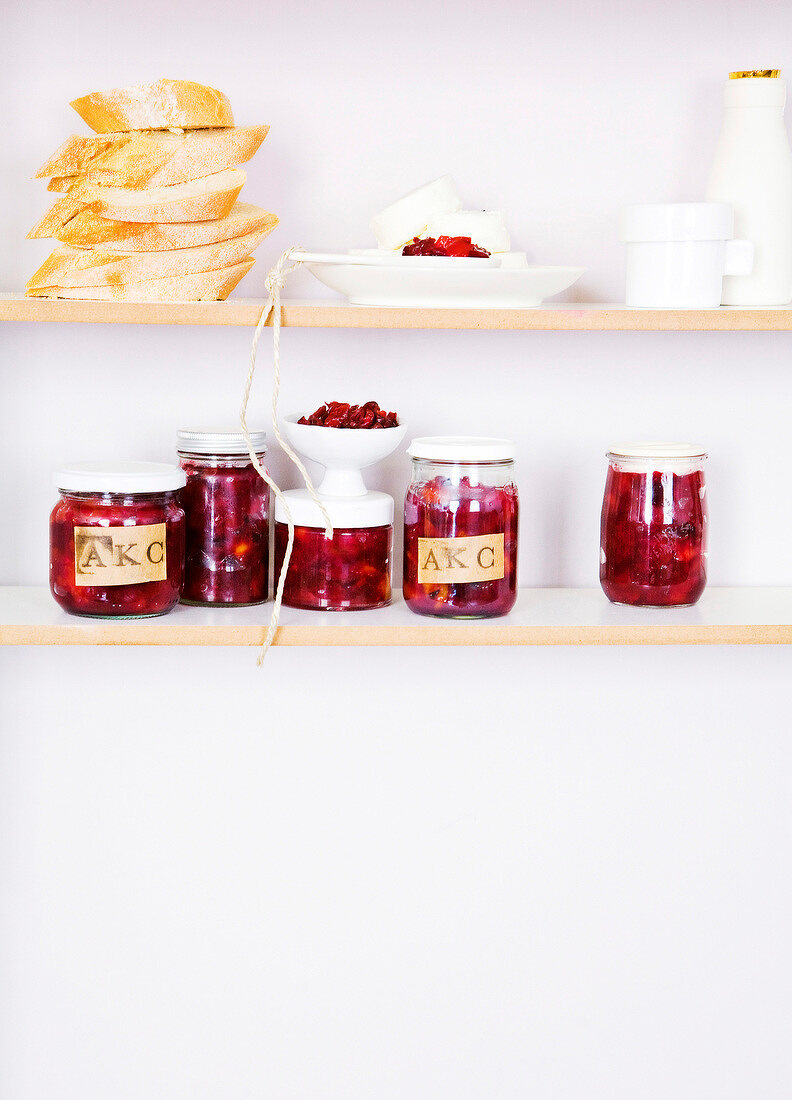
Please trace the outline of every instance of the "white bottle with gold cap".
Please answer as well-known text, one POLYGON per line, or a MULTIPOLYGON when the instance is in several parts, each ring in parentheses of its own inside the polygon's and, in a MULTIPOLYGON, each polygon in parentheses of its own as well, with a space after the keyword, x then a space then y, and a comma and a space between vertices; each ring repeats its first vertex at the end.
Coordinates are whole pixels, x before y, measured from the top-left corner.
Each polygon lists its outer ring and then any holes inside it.
POLYGON ((727 203, 734 207, 734 235, 753 242, 755 249, 753 271, 748 275, 725 275, 723 282, 722 304, 767 306, 788 304, 792 298, 792 154, 784 122, 786 83, 779 78, 777 69, 749 72, 732 73, 726 84, 724 119, 706 194, 707 201, 727 203))

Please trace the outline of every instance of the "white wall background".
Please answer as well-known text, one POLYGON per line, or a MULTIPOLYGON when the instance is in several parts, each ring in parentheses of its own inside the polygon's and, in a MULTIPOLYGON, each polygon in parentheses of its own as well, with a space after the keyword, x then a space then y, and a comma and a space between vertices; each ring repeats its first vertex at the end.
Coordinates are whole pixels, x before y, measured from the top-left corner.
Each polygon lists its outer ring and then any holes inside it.
MULTIPOLYGON (((248 651, 51 650, 0 654, 0 1097, 4 1100, 467 1098, 781 1100, 792 1092, 789 845, 792 840, 787 652, 779 650, 274 651, 259 674, 248 651)), ((470 204, 504 208, 519 246, 540 262, 586 264, 578 299, 619 299, 622 273, 615 217, 624 202, 700 198, 719 126, 721 83, 730 69, 788 65, 792 9, 780 2, 531 3, 453 9, 434 0, 393 4, 98 4, 33 0, 4 7, 0 67, 7 103, 0 180, 0 288, 19 289, 50 247, 23 239, 49 198, 32 172, 68 134, 84 130, 67 101, 92 89, 170 75, 210 82, 229 93, 239 123, 269 122, 273 130, 252 165, 243 197, 275 210, 283 221, 238 293, 260 295, 268 263, 290 244, 338 247, 367 243, 370 214, 421 181, 450 170, 470 204)), ((785 334, 568 334, 285 331, 283 410, 305 410, 330 397, 371 398, 398 409, 415 434, 454 431, 507 434, 519 442, 523 584, 596 584, 598 521, 607 444, 620 436, 694 437, 709 446, 713 584, 792 584, 792 519, 786 502, 790 340, 785 334)), ((236 330, 4 325, 0 335, 3 377, 1 513, 15 533, 0 544, 0 583, 45 583, 51 471, 62 459, 125 456, 169 460, 176 427, 237 414, 250 333, 236 330)), ((369 480, 401 497, 409 471, 397 455, 369 480)), ((268 365, 265 343, 255 403, 266 424, 268 365)), ((321 294, 306 275, 292 293, 321 294)))

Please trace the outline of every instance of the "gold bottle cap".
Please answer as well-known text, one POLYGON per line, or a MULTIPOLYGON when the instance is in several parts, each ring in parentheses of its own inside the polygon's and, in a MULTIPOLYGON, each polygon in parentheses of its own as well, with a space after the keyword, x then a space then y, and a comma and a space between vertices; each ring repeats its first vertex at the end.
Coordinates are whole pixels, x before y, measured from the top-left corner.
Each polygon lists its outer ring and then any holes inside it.
POLYGON ((769 70, 763 70, 743 71, 731 72, 728 79, 761 78, 778 78, 780 74, 780 69, 773 69, 769 70))

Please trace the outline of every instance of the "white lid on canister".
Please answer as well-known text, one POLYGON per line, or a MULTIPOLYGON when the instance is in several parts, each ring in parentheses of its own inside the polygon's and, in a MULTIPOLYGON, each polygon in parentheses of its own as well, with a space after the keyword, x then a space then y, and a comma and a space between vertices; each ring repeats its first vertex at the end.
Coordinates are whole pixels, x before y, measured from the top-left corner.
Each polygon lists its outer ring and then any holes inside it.
POLYGON ((132 461, 106 462, 92 461, 65 465, 54 473, 53 482, 57 488, 65 491, 125 494, 144 494, 178 490, 186 484, 186 476, 179 466, 163 463, 132 461))
MULTIPOLYGON (((375 491, 369 491, 361 497, 339 498, 322 497, 334 528, 349 529, 392 526, 394 518, 394 501, 390 495, 375 491)), ((324 515, 305 489, 285 491, 284 495, 295 526, 325 529, 326 524, 324 515)), ((287 523, 287 519, 281 498, 275 498, 275 522, 287 523)))
MULTIPOLYGON (((177 432, 177 449, 181 452, 200 454, 225 455, 249 454, 249 447, 240 429, 222 430, 203 428, 194 429, 182 429, 177 432)), ((257 454, 266 453, 266 430, 258 430, 249 432, 254 450, 257 454)))
POLYGON ((608 455, 617 458, 660 459, 676 459, 707 458, 707 453, 703 447, 687 443, 665 442, 651 442, 645 443, 629 442, 615 445, 610 448, 608 455))
POLYGON ((413 440, 406 451, 411 457, 431 461, 457 463, 477 463, 511 461, 515 460, 516 450, 515 445, 511 440, 489 437, 457 436, 437 436, 435 437, 420 437, 413 440))
POLYGON ((679 203, 639 204, 625 207, 621 213, 619 239, 624 242, 649 242, 731 240, 734 236, 734 214, 732 205, 722 203, 693 202, 679 203))

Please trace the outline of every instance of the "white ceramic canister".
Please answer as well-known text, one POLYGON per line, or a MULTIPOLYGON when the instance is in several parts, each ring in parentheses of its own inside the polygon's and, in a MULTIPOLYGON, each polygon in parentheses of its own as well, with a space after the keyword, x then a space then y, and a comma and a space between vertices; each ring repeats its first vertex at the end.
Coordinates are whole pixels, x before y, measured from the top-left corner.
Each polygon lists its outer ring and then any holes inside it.
POLYGON ((767 71, 761 75, 735 74, 726 82, 723 123, 707 189, 707 200, 732 204, 734 209, 736 234, 755 242, 755 262, 751 273, 729 273, 724 281, 722 303, 733 305, 784 305, 792 300, 792 155, 783 117, 786 95, 786 82, 767 71))
POLYGON ((723 274, 750 273, 753 257, 753 245, 745 240, 733 240, 733 211, 729 205, 716 203, 633 204, 623 210, 619 238, 626 243, 626 305, 634 307, 675 308, 714 308, 721 304, 723 274))

